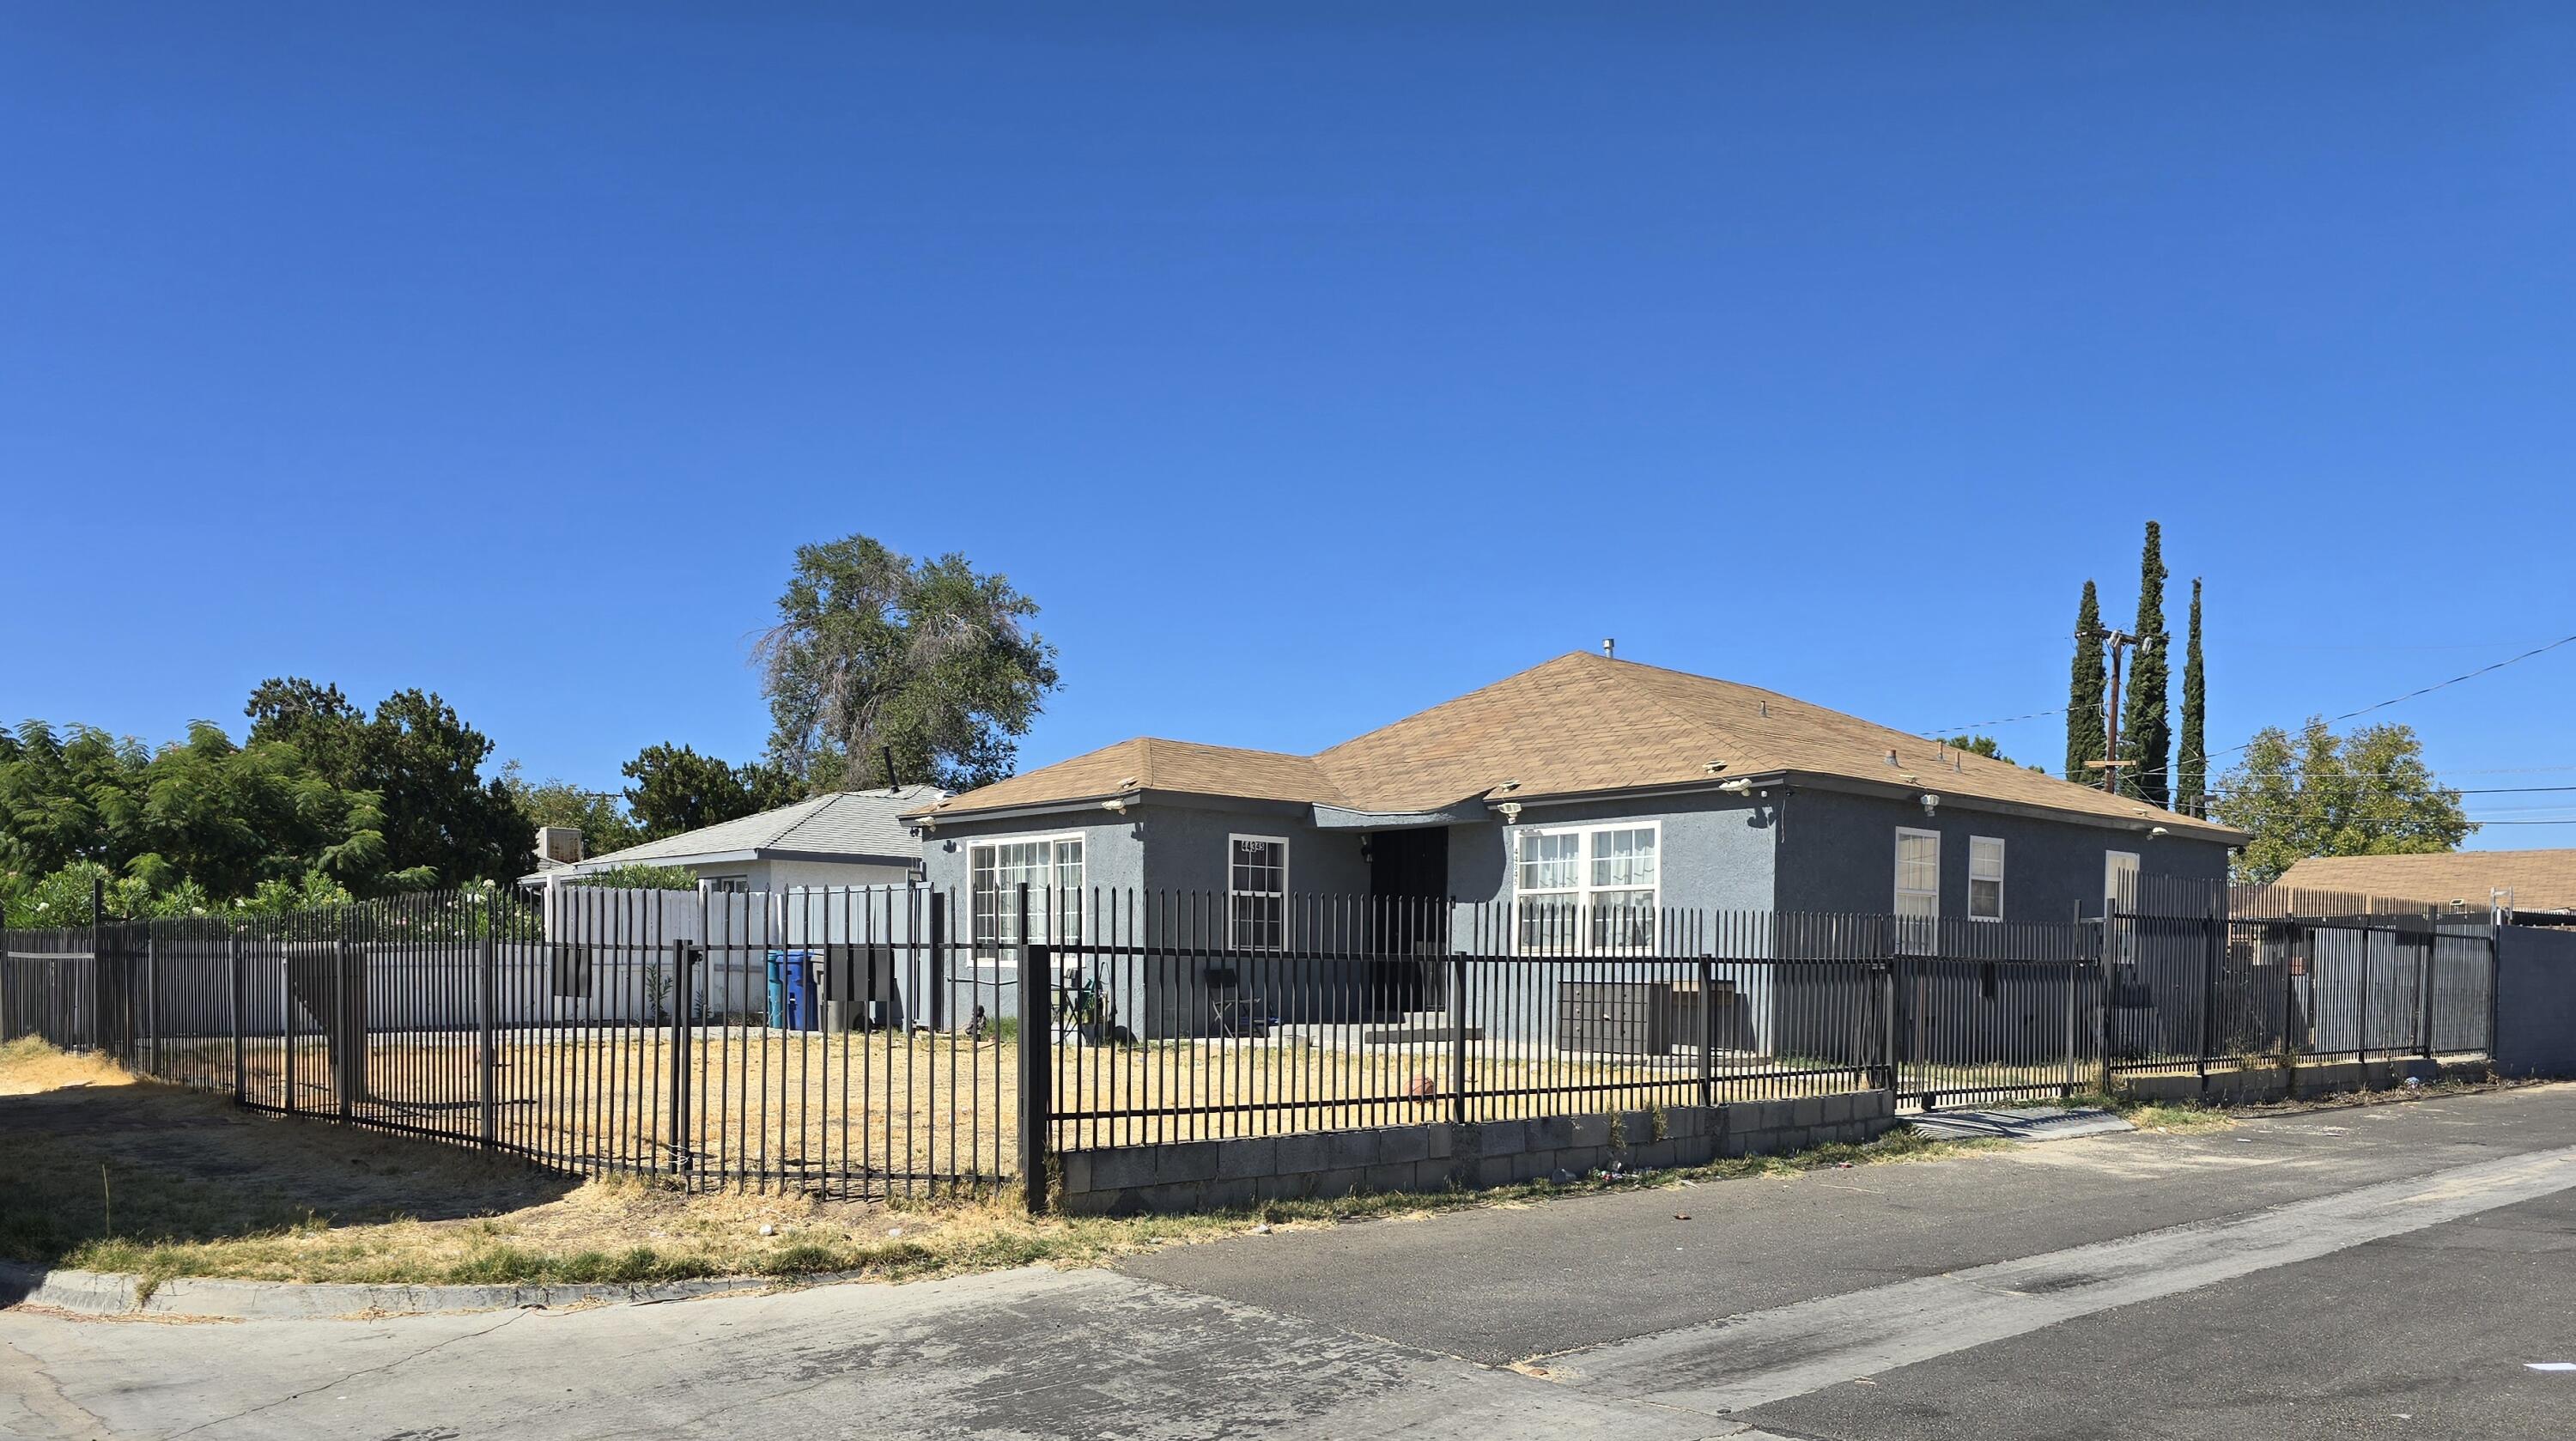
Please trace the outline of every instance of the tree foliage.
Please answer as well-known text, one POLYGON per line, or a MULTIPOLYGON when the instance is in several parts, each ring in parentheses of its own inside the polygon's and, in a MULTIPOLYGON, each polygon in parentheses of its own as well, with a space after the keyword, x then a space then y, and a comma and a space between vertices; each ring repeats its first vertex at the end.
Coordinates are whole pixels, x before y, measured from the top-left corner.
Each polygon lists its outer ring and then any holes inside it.
POLYGON ((520 811, 524 828, 529 831, 545 826, 574 827, 582 833, 586 855, 601 855, 636 844, 648 838, 630 818, 619 794, 590 791, 555 777, 532 783, 525 779, 516 760, 502 766, 500 780, 520 811))
POLYGON ((2075 645, 2066 718, 2067 739, 2064 777, 2083 784, 2099 780, 2086 763, 2105 758, 2105 677, 2104 638, 2095 583, 2089 579, 2084 583, 2074 634, 2075 645))
POLYGON ((2163 591, 2168 572, 2162 559, 2160 525, 2150 520, 2145 527, 2138 606, 2133 631, 2137 641, 2128 678, 2128 693, 2122 709, 2121 768, 2120 791, 2162 808, 2170 805, 2172 732, 2168 710, 2169 652, 2163 614, 2163 591))
POLYGON ((898 781, 967 789, 1009 776, 1016 760, 1016 745, 1058 682, 1053 648, 1029 627, 1039 607, 1000 576, 977 573, 960 554, 915 561, 862 534, 799 548, 792 578, 779 603, 779 620, 758 645, 774 722, 768 759, 811 793, 884 784, 881 754, 892 752, 898 781))
POLYGON ((698 886, 697 876, 685 868, 644 864, 626 864, 589 872, 570 883, 575 885, 622 890, 662 890, 694 892, 698 886))
MULTIPOLYGON (((1941 739, 1941 744, 2009 764, 2015 763, 2011 757, 2001 752, 1999 742, 1991 736, 1962 734, 1941 739)), ((2045 767, 2030 765, 2024 768, 2045 774, 2045 767)))
POLYGON ((2202 638, 2202 581, 2196 577, 2192 583, 2176 767, 2175 808, 2185 814, 2200 816, 2207 814, 2206 686, 2202 638))
POLYGON ((2307 857, 2443 852, 2453 850, 2477 828, 2465 815, 2459 792, 2438 785, 2423 761, 2421 744, 2410 726, 2395 724, 2365 727, 2338 737, 2322 718, 2311 717, 2296 737, 2275 726, 2259 731, 2223 779, 2209 807, 2214 820, 2252 835, 2233 865, 2238 880, 2261 883, 2275 879, 2293 863, 2307 857))
POLYGON ((396 692, 368 713, 349 703, 338 688, 291 677, 265 680, 249 698, 250 743, 278 741, 295 747, 332 785, 372 792, 380 798, 388 870, 438 886, 512 878, 526 869, 531 829, 501 777, 485 782, 478 773, 493 744, 436 694, 413 689, 396 692))
POLYGON ((776 808, 800 798, 804 791, 793 776, 778 767, 759 763, 731 765, 715 757, 700 755, 688 746, 650 745, 621 769, 632 783, 623 791, 638 841, 650 841, 776 808))
POLYGON ((154 748, 86 726, 30 721, 0 733, 0 905, 15 924, 87 924, 93 882, 105 882, 112 914, 139 915, 274 909, 400 890, 514 876, 525 868, 529 826, 508 787, 477 776, 490 744, 434 695, 403 691, 368 715, 335 688, 293 678, 267 681, 252 695, 250 737, 239 743, 213 722, 195 722, 184 739, 154 748))

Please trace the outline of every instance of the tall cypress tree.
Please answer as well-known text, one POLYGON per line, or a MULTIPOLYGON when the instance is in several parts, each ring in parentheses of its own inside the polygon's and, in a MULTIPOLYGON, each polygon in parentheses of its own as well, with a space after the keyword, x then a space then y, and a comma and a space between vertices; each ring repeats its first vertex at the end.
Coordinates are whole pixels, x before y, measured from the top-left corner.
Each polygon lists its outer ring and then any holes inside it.
POLYGON ((2202 642, 2202 581, 2196 577, 2192 584, 2186 656, 2180 712, 2176 791, 2177 809, 2188 815, 2206 816, 2207 756, 2205 742, 2205 679, 2202 642))
POLYGON ((2105 757, 2104 703, 2105 689, 2103 634, 2095 583, 2089 579, 2084 583, 2075 632, 2075 649, 2067 710, 2066 779, 2080 783, 2093 783, 2098 779, 2084 763, 2105 757))
POLYGON ((2172 732, 2168 706, 2169 657, 2164 628, 2163 591, 2168 572, 2162 560, 2160 526, 2151 520, 2146 524, 2135 634, 2138 642, 2122 712, 2122 792, 2161 807, 2170 805, 2172 732))

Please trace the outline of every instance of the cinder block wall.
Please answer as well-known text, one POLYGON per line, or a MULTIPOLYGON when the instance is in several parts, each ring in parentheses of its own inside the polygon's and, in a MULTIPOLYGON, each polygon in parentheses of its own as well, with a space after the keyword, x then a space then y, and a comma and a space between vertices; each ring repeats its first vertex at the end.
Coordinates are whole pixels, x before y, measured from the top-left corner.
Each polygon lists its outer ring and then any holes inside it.
POLYGON ((2128 1075, 2118 1079, 2119 1090, 2141 1101, 2178 1101, 2229 1104, 2259 1103, 2293 1097, 2313 1097, 2353 1091, 2391 1089, 2410 1079, 2483 1079, 2493 1070, 2487 1062, 2444 1063, 2420 1058, 2400 1058, 2366 1063, 2308 1058, 2293 1068, 2214 1069, 2203 1075, 2191 1072, 2128 1075))
POLYGON ((1871 1141, 1895 1124, 1891 1094, 1875 1091, 1784 1100, 1460 1125, 1447 1123, 1068 1152, 1062 1155, 1061 1209, 1072 1214, 1121 1214, 1237 1208, 1272 1200, 1384 1192, 1481 1188, 1584 1172, 1616 1162, 1629 1169, 1695 1165, 1723 1157, 1789 1153, 1825 1143, 1871 1141))

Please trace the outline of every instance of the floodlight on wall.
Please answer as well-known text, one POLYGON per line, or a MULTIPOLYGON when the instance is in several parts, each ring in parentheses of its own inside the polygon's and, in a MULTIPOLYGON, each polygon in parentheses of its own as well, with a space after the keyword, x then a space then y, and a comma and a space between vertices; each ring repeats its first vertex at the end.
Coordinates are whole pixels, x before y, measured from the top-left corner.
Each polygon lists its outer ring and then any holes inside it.
POLYGON ((1511 801, 1506 801, 1499 804, 1496 809, 1503 817, 1507 825, 1515 822, 1522 810, 1522 806, 1519 802, 1511 801))
POLYGON ((1739 777, 1722 782, 1717 788, 1720 792, 1737 795, 1746 794, 1751 788, 1751 781, 1747 778, 1739 777))
POLYGON ((1128 807, 1128 801, 1122 797, 1113 797, 1102 801, 1103 809, 1113 813, 1124 813, 1128 807))
POLYGON ((2162 837, 2169 833, 2166 827, 2159 825, 2151 828, 2148 833, 2151 838, 2162 837))
POLYGON ((1919 798, 1921 806, 1927 818, 1931 817, 1942 799, 1939 795, 1931 793, 1924 793, 1919 798))

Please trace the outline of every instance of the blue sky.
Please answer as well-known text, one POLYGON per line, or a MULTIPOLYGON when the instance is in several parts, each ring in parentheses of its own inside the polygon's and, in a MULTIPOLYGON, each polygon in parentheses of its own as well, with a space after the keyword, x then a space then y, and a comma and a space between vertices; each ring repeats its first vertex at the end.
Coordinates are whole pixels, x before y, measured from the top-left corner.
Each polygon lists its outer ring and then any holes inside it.
MULTIPOLYGON (((662 739, 748 759, 767 731, 748 651, 799 544, 864 530, 912 553, 960 551, 1036 596, 1068 682, 1022 750, 1034 765, 1138 732, 1306 751, 1609 634, 1625 656, 1761 684, 1916 730, 2059 706, 2077 589, 2088 575, 2128 615, 2142 521, 2164 522, 2177 625, 2189 576, 2207 577, 2213 749, 2262 724, 2346 711, 2576 631, 2576 404, 2576 13, 2563 6, 2299 6, 1052 7, 16 6, 0 15, 0 514, 0 710, 166 738, 278 672, 334 679, 363 701, 414 683, 442 691, 532 772, 613 787, 619 762, 662 739)), ((2576 784, 2576 645, 2397 708, 2456 785, 2576 784)), ((1988 726, 2017 755, 2056 757, 2060 720, 1988 726)), ((2478 845, 2576 844, 2572 824, 2490 828, 2478 845)), ((2479 814, 2544 819, 2558 796, 2476 796, 2479 814)))

